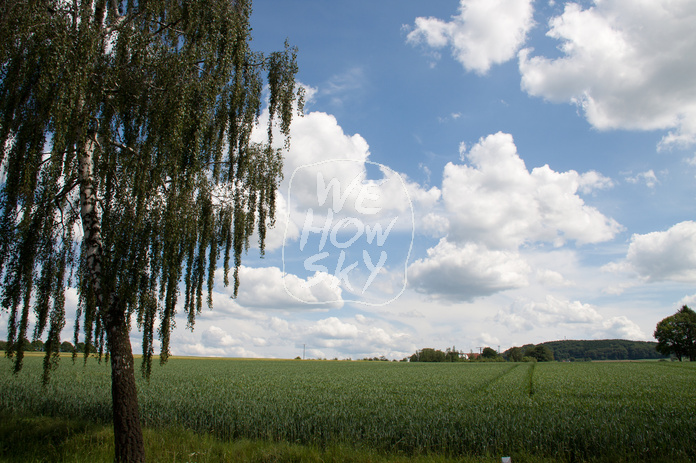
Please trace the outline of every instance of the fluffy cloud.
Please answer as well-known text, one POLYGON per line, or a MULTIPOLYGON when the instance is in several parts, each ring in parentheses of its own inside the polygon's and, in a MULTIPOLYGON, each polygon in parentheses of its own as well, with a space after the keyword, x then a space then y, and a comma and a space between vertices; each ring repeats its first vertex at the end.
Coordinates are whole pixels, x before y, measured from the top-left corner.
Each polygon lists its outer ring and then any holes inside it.
POLYGON ((496 321, 506 326, 513 332, 529 331, 548 328, 561 329, 559 330, 571 329, 576 333, 583 333, 586 337, 596 339, 616 338, 631 339, 647 339, 645 335, 637 324, 623 316, 606 318, 599 313, 596 308, 589 304, 584 304, 579 301, 571 301, 547 296, 543 302, 531 301, 523 302, 519 301, 513 304, 506 310, 498 312, 495 318, 496 321))
POLYGON ((679 307, 680 307, 684 305, 687 305, 691 307, 696 306, 696 294, 685 296, 675 305, 679 307))
POLYGON ((451 46, 453 55, 466 69, 484 75, 493 64, 499 64, 511 59, 526 40, 526 35, 533 25, 533 9, 531 0, 461 0, 458 14, 448 22, 435 18, 418 17, 415 21, 415 28, 407 35, 407 42, 414 44, 424 43, 433 48, 451 46))
MULTIPOLYGON (((283 245, 295 246, 294 242, 299 241, 306 226, 319 228, 325 225, 328 213, 332 214, 331 226, 337 225, 342 219, 349 220, 357 219, 362 223, 373 227, 379 223, 383 231, 390 227, 392 219, 397 219, 391 228, 395 235, 399 233, 412 233, 414 225, 413 212, 431 211, 440 199, 439 188, 425 188, 386 166, 369 161, 370 151, 366 140, 358 134, 350 135, 345 133, 334 116, 321 112, 310 112, 301 117, 295 118, 291 126, 292 142, 284 157, 284 178, 279 189, 277 224, 267 235, 266 248, 271 251, 283 245)), ((253 133, 254 140, 261 141, 265 135, 261 129, 253 133)), ((264 127, 269 114, 265 111, 261 114, 260 127, 264 127)), ((275 138, 280 144, 283 137, 279 134, 275 138)))
POLYGON ((614 184, 612 180, 595 171, 590 171, 580 175, 578 179, 579 188, 579 192, 585 194, 593 193, 596 190, 600 190, 612 188, 614 184))
POLYGON ((636 234, 632 236, 625 261, 611 264, 604 268, 608 270, 631 271, 636 273, 643 279, 650 282, 671 281, 687 283, 691 284, 696 283, 696 222, 688 221, 676 224, 666 231, 643 234, 636 234))
POLYGON ((303 117, 294 119, 291 128, 292 142, 284 162, 284 179, 279 190, 291 204, 291 220, 299 227, 303 226, 306 210, 311 207, 315 213, 333 208, 334 212, 349 216, 378 219, 385 216, 410 212, 411 202, 421 204, 426 209, 439 199, 439 190, 435 188, 426 189, 386 166, 370 162, 369 146, 360 134, 346 135, 334 116, 321 112, 310 112, 303 117), (366 209, 374 210, 374 214, 364 213, 366 209))
POLYGON ((416 349, 408 334, 394 329, 391 325, 383 323, 379 324, 361 315, 355 317, 355 322, 341 320, 335 317, 331 317, 317 321, 310 325, 297 330, 297 339, 306 341, 310 345, 324 349, 330 349, 357 356, 365 356, 386 355, 392 358, 401 358, 416 349))
POLYGON ((619 339, 642 340, 648 340, 650 337, 646 335, 636 323, 623 316, 619 316, 604 320, 599 328, 595 330, 592 336, 595 339, 619 339))
POLYGON ((575 301, 560 300, 552 296, 547 296, 543 302, 529 302, 522 304, 518 303, 512 305, 508 313, 499 313, 499 319, 504 323, 510 324, 512 329, 520 327, 524 329, 530 329, 536 326, 555 326, 561 324, 575 324, 580 323, 589 324, 601 322, 603 317, 590 305, 575 301), (524 324, 520 326, 516 326, 518 320, 524 320, 524 324))
MULTIPOLYGON (((310 112, 301 117, 294 118, 291 127, 292 138, 289 150, 284 153, 283 179, 278 191, 276 226, 268 231, 265 248, 270 251, 280 248, 286 240, 293 240, 298 238, 307 206, 317 203, 317 173, 321 171, 328 184, 334 177, 344 189, 355 177, 364 178, 364 164, 369 155, 369 147, 364 138, 357 134, 350 136, 344 133, 334 116, 321 112, 310 112), (293 186, 292 195, 292 204, 288 205, 288 194, 291 181, 293 186), (344 161, 332 163, 324 163, 331 159, 344 161), (320 167, 308 167, 323 162, 320 167)), ((268 118, 268 110, 263 110, 258 127, 252 134, 252 139, 257 142, 263 142, 268 118)), ((283 136, 277 130, 274 139, 278 149, 282 147, 283 136)), ((254 245, 258 240, 255 235, 251 241, 254 245)), ((354 196, 351 201, 346 201, 348 205, 354 204, 354 196)), ((310 88, 312 94, 317 91, 310 88)))
POLYGON ((232 336, 224 329, 218 326, 213 325, 201 330, 200 335, 188 332, 184 334, 174 333, 174 338, 173 350, 175 355, 194 356, 232 357, 258 358, 263 357, 256 352, 248 349, 252 345, 257 347, 265 345, 265 340, 258 338, 253 338, 240 330, 240 338, 236 338, 232 336))
POLYGON ((534 50, 524 49, 519 54, 519 67, 522 77, 522 88, 531 94, 557 102, 573 102, 582 108, 588 121, 595 127, 601 129, 638 129, 642 130, 669 129, 673 130, 662 140, 662 145, 696 143, 696 61, 687 57, 696 56, 696 3, 690 0, 635 1, 631 0, 594 1, 594 6, 584 9, 578 3, 567 3, 563 14, 550 20, 548 36, 561 42, 560 49, 563 54, 559 59, 532 55, 534 50))
POLYGON ((611 185, 611 181, 595 172, 580 175, 576 171, 555 172, 546 165, 528 171, 523 160, 519 156, 511 135, 500 132, 480 140, 466 156, 471 165, 457 165, 450 163, 445 168, 442 191, 445 207, 449 214, 449 240, 457 242, 473 241, 483 243, 492 248, 516 248, 525 243, 552 242, 559 246, 567 240, 574 240, 580 244, 601 242, 612 239, 621 228, 617 222, 604 216, 596 209, 586 205, 578 195, 578 191, 589 192, 596 188, 605 188, 611 185))
POLYGON ((222 329, 216 326, 212 326, 201 333, 201 340, 203 344, 209 347, 226 347, 238 345, 239 341, 233 338, 222 329))
POLYGON ((185 356, 206 357, 246 358, 263 358, 263 356, 255 352, 239 346, 229 348, 211 347, 205 345, 201 343, 187 344, 183 343, 177 346, 175 355, 185 356))
MULTIPOLYGON (((322 112, 310 112, 303 117, 294 119, 291 127, 292 141, 284 163, 284 179, 280 187, 279 210, 278 224, 267 237, 267 248, 273 250, 282 242, 285 262, 297 267, 284 268, 315 282, 317 276, 329 276, 330 271, 340 278, 324 278, 322 298, 315 291, 307 297, 294 289, 307 286, 305 280, 288 287, 293 277, 283 279, 288 291, 299 300, 311 303, 337 300, 328 291, 337 286, 345 291, 342 302, 347 294, 356 291, 363 297, 366 290, 386 293, 365 299, 366 303, 381 304, 399 294, 398 281, 405 286, 405 269, 417 217, 433 210, 440 199, 440 189, 425 188, 386 166, 369 161, 369 146, 362 136, 346 134, 333 116, 322 112), (381 261, 385 249, 387 259, 381 261), (310 275, 318 270, 320 275, 310 275), (351 268, 356 261, 359 266, 351 268)), ((275 294, 272 287, 268 292, 253 300, 262 302, 275 294)), ((262 127, 268 116, 265 111, 261 116, 262 127)))
POLYGON ((320 320, 308 329, 307 332, 321 339, 330 339, 337 340, 354 339, 358 337, 359 333, 357 326, 349 323, 344 323, 334 316, 326 319, 320 320))
MULTIPOLYGON (((322 170, 327 178, 338 178, 344 180, 352 180, 355 176, 362 175, 362 163, 369 158, 369 146, 363 137, 358 134, 348 135, 344 133, 334 116, 321 112, 311 112, 301 117, 294 119, 291 127, 292 141, 284 162, 284 185, 287 189, 288 183, 296 169, 308 165, 327 161, 332 159, 358 161, 354 163, 337 163, 324 167, 322 170)), ((306 191, 296 191, 295 196, 301 198, 306 195, 311 197, 307 200, 311 203, 316 201, 316 187, 317 179, 315 170, 306 170, 298 173, 302 177, 297 177, 298 184, 307 185, 306 191)))
MULTIPOLYGON (((255 268, 240 266, 240 285, 236 302, 240 310, 244 308, 279 309, 302 308, 317 308, 306 304, 321 302, 332 301, 327 307, 339 308, 343 306, 342 291, 334 277, 327 274, 318 279, 313 285, 310 278, 304 279, 289 273, 284 274, 278 267, 265 267, 255 268)), ((217 287, 222 288, 222 272, 218 271, 217 287)), ((223 289, 225 295, 232 295, 232 286, 223 289)))
MULTIPOLYGON (((374 200, 369 207, 380 207, 392 210, 406 210, 409 204, 403 202, 407 192, 421 194, 418 184, 404 180, 404 176, 398 174, 386 166, 370 163, 369 158, 370 154, 368 142, 359 134, 347 135, 334 116, 323 112, 315 111, 293 119, 291 127, 292 140, 289 149, 284 155, 283 173, 284 177, 279 189, 283 195, 292 197, 292 207, 304 210, 308 207, 316 206, 320 192, 317 187, 321 182, 321 190, 328 188, 330 183, 340 186, 341 208, 345 208, 348 213, 356 213, 356 205, 361 189, 356 186, 349 188, 357 178, 361 184, 385 184, 385 190, 395 194, 383 196, 374 200)), ((269 113, 265 109, 260 116, 259 128, 251 135, 255 141, 262 141, 265 134, 264 128, 267 123, 269 113)), ((332 187, 324 203, 324 209, 334 205, 334 190, 332 187)), ((279 133, 275 138, 278 147, 282 147, 282 137, 279 133)))
MULTIPOLYGON (((444 170, 441 194, 441 210, 427 214, 423 222, 431 232, 439 231, 446 236, 433 248, 429 249, 427 257, 416 261, 409 268, 409 283, 418 291, 439 298, 467 301, 506 290, 527 286, 531 269, 519 252, 521 246, 547 242, 559 247, 571 239, 579 244, 603 242, 612 239, 622 228, 617 222, 584 203, 579 194, 612 187, 611 180, 594 171, 582 174, 573 171, 555 172, 547 165, 529 171, 518 154, 511 135, 500 132, 481 139, 467 154, 465 147, 461 147, 460 154, 469 164, 447 164, 444 170)), ((558 286, 571 285, 558 272, 545 272, 537 275, 537 280, 558 286)))
POLYGON ((468 301, 509 289, 527 286, 527 275, 530 271, 529 267, 516 252, 500 251, 491 251, 472 242, 460 247, 444 238, 433 248, 427 250, 427 258, 417 260, 408 268, 409 282, 417 291, 427 293, 436 298, 464 301, 468 301))
POLYGON ((399 359, 413 352, 416 348, 410 333, 386 320, 361 314, 346 318, 331 316, 316 320, 306 319, 298 312, 278 312, 275 316, 255 319, 247 319, 231 316, 211 320, 207 317, 199 322, 194 332, 177 327, 172 336, 174 355, 226 356, 231 357, 271 357, 278 356, 290 358, 302 354, 305 347, 308 357, 348 357, 359 358, 385 355, 390 358, 399 359))
POLYGON ((536 273, 536 277, 538 282, 544 286, 553 287, 559 287, 574 286, 573 282, 570 282, 565 279, 562 274, 553 270, 547 269, 538 269, 536 273))

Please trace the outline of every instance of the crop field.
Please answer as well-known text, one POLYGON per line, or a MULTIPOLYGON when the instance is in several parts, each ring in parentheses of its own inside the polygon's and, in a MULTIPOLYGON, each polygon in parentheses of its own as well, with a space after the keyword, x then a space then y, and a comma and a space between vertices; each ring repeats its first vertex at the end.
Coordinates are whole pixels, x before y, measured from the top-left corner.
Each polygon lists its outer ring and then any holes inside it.
MULTIPOLYGON (((338 443, 408 455, 432 453, 454 456, 465 455, 518 456, 517 462, 531 456, 567 461, 696 461, 696 363, 649 362, 621 363, 415 363, 281 360, 173 359, 164 367, 154 367, 150 381, 139 380, 139 396, 143 425, 154 428, 181 427, 227 439, 250 438, 323 446, 338 443)), ((41 357, 28 357, 23 371, 13 376, 9 360, 0 360, 0 411, 20 414, 74 417, 98 423, 110 423, 110 368, 93 360, 85 364, 64 359, 47 387, 41 385, 41 357)))

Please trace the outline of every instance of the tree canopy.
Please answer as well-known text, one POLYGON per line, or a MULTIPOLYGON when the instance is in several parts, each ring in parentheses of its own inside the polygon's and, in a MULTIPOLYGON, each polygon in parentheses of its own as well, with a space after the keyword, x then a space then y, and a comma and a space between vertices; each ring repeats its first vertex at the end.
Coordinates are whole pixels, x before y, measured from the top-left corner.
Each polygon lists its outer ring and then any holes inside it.
POLYGON ((295 83, 297 51, 286 43, 284 50, 266 55, 250 50, 250 0, 173 1, 157 0, 43 0, 0 2, 0 277, 2 281, 0 304, 9 313, 7 354, 15 358, 15 370, 21 369, 25 336, 38 339, 47 331, 44 379, 56 365, 65 318, 65 289, 75 286, 80 300, 74 328, 75 345, 83 332, 86 356, 93 352, 110 354, 115 408, 122 378, 131 378, 132 360, 129 336, 131 320, 143 331, 143 374, 149 375, 155 332, 161 341, 161 362, 167 359, 182 283, 183 308, 190 329, 203 305, 203 292, 208 289, 207 304, 212 305, 211 291, 219 258, 223 261, 225 285, 232 268, 235 295, 238 287, 241 258, 255 232, 263 254, 266 227, 274 222, 276 190, 281 177, 282 155, 272 144, 275 129, 289 142, 289 127, 295 109, 302 107, 302 92, 295 83), (270 116, 264 143, 253 143, 252 137, 266 94, 270 116), (31 334, 29 323, 31 310, 37 319, 31 334))
POLYGON ((487 359, 494 359, 498 357, 498 354, 496 350, 490 347, 484 347, 481 354, 481 357, 487 359))
POLYGON ((543 344, 540 344, 533 347, 531 347, 525 350, 524 356, 529 357, 535 359, 540 362, 550 361, 554 361, 554 355, 552 350, 547 346, 543 344))
POLYGON ((696 360, 696 312, 685 305, 673 315, 665 318, 658 323, 654 332, 654 336, 658 342, 656 350, 664 355, 675 355, 681 361, 683 357, 687 357, 691 361, 696 360))
POLYGON ((0 30, 1 79, 0 84, 0 164, 3 173, 0 194, 0 268, 3 277, 2 306, 10 311, 9 346, 26 334, 32 295, 37 319, 34 338, 49 327, 48 343, 53 350, 63 322, 63 292, 74 276, 80 292, 80 315, 88 345, 104 346, 103 310, 116 299, 123 310, 135 316, 144 333, 143 346, 146 363, 151 359, 155 317, 159 315, 163 360, 167 357, 180 280, 185 282, 183 308, 192 327, 201 308, 204 285, 211 289, 218 256, 223 255, 226 275, 232 254, 236 291, 241 255, 256 229, 263 250, 266 224, 275 212, 275 193, 281 172, 281 155, 269 145, 253 144, 249 138, 262 106, 263 71, 268 71, 270 114, 280 116, 280 129, 287 137, 295 98, 295 50, 290 47, 266 57, 248 50, 250 4, 244 0, 212 2, 3 2, 0 30), (95 279, 94 258, 102 260, 95 279), (104 301, 105 293, 114 300, 104 301))
POLYGON ((522 348, 518 347, 513 347, 506 351, 504 355, 510 361, 517 362, 521 362, 524 356, 524 354, 522 348))
POLYGON ((446 353, 441 350, 432 348, 424 348, 419 350, 415 353, 410 356, 410 362, 444 362, 447 358, 446 353))

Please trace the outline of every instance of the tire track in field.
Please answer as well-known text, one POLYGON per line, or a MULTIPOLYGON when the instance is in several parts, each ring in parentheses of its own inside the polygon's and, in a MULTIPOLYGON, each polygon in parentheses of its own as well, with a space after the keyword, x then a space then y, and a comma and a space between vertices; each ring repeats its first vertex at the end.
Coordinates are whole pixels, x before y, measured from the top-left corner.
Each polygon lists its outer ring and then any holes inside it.
POLYGON ((491 388, 493 385, 512 372, 512 371, 520 366, 520 364, 515 364, 504 370, 504 371, 474 388, 472 392, 480 392, 487 389, 491 388))
POLYGON ((528 377, 526 383, 526 388, 528 395, 530 399, 533 399, 534 392, 534 381, 533 379, 536 362, 531 362, 530 366, 528 370, 528 377))

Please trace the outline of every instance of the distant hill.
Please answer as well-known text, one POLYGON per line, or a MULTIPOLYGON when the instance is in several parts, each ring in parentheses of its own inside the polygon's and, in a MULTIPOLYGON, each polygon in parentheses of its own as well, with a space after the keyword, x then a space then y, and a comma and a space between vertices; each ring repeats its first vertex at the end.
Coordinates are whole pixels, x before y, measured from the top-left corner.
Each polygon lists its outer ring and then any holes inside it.
MULTIPOLYGON (((559 361, 568 360, 630 360, 653 359, 661 359, 666 357, 658 353, 655 348, 657 342, 633 341, 617 339, 610 339, 608 340, 571 340, 553 341, 541 343, 551 349, 554 355, 554 359, 559 361)), ((529 347, 533 347, 534 343, 522 346, 523 351, 529 347)), ((503 356, 509 352, 506 350, 503 356)))

